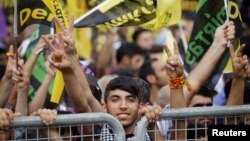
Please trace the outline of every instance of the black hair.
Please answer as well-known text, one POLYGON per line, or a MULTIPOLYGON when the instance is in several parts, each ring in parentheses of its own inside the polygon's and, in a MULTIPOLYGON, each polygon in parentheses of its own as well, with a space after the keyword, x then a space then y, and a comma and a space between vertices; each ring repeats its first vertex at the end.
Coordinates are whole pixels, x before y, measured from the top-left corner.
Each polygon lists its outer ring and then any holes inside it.
POLYGON ((139 98, 142 103, 146 103, 150 102, 150 94, 151 96, 150 91, 150 89, 149 84, 145 81, 139 78, 135 78, 135 81, 136 79, 138 85, 140 89, 139 96, 139 98))
POLYGON ((117 51, 116 54, 116 59, 117 63, 120 63, 121 62, 123 57, 127 55, 127 57, 128 55, 130 59, 134 54, 135 52, 134 53, 135 44, 131 43, 123 43, 117 51))
POLYGON ((198 95, 206 97, 213 98, 213 97, 216 93, 216 91, 215 91, 209 87, 205 85, 201 86, 201 87, 197 93, 196 95, 198 95))
POLYGON ((144 32, 151 32, 149 30, 141 28, 139 28, 136 30, 135 31, 132 36, 133 41, 136 42, 138 39, 141 33, 142 34, 144 32))
POLYGON ((117 74, 119 76, 125 76, 130 77, 134 77, 133 71, 129 69, 119 69, 115 71, 114 70, 113 74, 117 74))
POLYGON ((154 69, 152 67, 152 61, 150 60, 145 61, 144 63, 139 70, 138 75, 138 77, 149 83, 147 80, 147 76, 151 74, 154 75, 155 73, 154 69))
POLYGON ((134 45, 134 49, 133 47, 134 53, 135 56, 137 54, 143 56, 145 58, 146 58, 148 54, 148 50, 140 48, 140 47, 135 44, 134 45))
POLYGON ((137 46, 136 44, 132 43, 125 43, 123 44, 122 44, 120 48, 117 50, 116 57, 117 63, 120 63, 122 61, 123 57, 127 55, 130 59, 131 58, 135 55, 138 55, 136 54, 143 56, 145 59, 147 56, 147 52, 148 54, 147 50, 142 49, 137 46))
POLYGON ((151 49, 150 48, 149 53, 163 53, 163 46, 161 45, 153 45, 151 49))
POLYGON ((250 35, 246 36, 245 36, 240 39, 240 41, 241 43, 246 45, 246 47, 244 49, 242 54, 245 55, 247 55, 248 59, 250 56, 250 47, 249 49, 250 43, 250 35))
POLYGON ((106 103, 110 92, 110 91, 118 89, 123 90, 131 94, 132 95, 137 97, 140 103, 139 95, 138 94, 140 91, 140 89, 136 82, 137 81, 132 78, 133 77, 122 76, 118 76, 118 77, 110 81, 107 86, 104 94, 104 99, 106 103))

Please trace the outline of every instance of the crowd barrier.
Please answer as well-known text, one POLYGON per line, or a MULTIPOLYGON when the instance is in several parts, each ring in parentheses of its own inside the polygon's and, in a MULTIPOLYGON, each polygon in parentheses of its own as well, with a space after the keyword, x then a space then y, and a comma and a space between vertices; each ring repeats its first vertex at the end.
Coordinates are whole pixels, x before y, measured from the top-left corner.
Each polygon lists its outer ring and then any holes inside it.
MULTIPOLYGON (((117 119, 110 115, 105 113, 84 113, 82 114, 74 114, 58 115, 53 124, 47 126, 43 123, 39 117, 34 116, 24 117, 20 117, 16 118, 11 124, 10 129, 1 129, 0 136, 0 140, 8 141, 8 136, 12 136, 12 140, 17 137, 19 133, 23 135, 19 140, 36 141, 81 141, 94 141, 99 140, 100 130, 104 123, 109 125, 113 128, 114 134, 114 141, 125 141, 125 134, 124 130, 122 126, 117 119), (91 127, 91 134, 85 134, 84 127, 85 126, 91 127), (53 137, 53 131, 57 131, 58 135, 53 137), (41 134, 51 134, 51 136, 41 136, 41 134), (14 134, 6 134, 8 130, 14 134)), ((146 141, 146 133, 148 132, 154 134, 151 137, 154 141, 157 140, 156 135, 157 132, 160 132, 165 135, 165 140, 175 140, 174 137, 178 134, 173 134, 175 136, 171 136, 174 132, 181 131, 185 132, 185 140, 199 140, 201 132, 204 134, 201 140, 207 140, 207 131, 210 124, 215 125, 227 125, 227 119, 234 119, 234 124, 239 124, 239 122, 244 125, 249 124, 247 118, 249 118, 250 112, 250 105, 244 105, 240 106, 235 106, 205 107, 184 108, 174 109, 164 109, 160 117, 157 122, 158 123, 153 126, 158 127, 153 130, 147 130, 149 124, 148 120, 144 117, 138 122, 136 128, 135 137, 129 141, 146 141), (185 128, 181 129, 175 129, 174 126, 180 120, 185 121, 185 128), (205 120, 208 119, 212 119, 212 123, 209 124, 205 123, 203 127, 199 123, 201 119, 205 120), (162 126, 167 127, 171 127, 167 130, 158 130, 162 126), (190 134, 192 134, 192 138, 189 138, 190 134), (192 123, 191 127, 188 126, 192 123), (166 131, 167 133, 163 133, 166 131)))

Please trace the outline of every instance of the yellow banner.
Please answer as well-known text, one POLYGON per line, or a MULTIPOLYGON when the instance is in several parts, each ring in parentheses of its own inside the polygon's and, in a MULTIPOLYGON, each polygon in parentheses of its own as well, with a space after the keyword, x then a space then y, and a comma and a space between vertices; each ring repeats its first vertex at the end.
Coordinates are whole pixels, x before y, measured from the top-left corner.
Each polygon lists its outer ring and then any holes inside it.
POLYGON ((181 0, 157 0, 156 14, 156 18, 151 21, 150 21, 147 23, 140 25, 141 27, 149 29, 153 28, 155 29, 173 25, 178 23, 180 21, 181 17, 181 0))
MULTIPOLYGON (((83 58, 90 59, 91 57, 91 30, 90 28, 86 28, 76 29, 75 27, 74 32, 75 45, 77 52, 78 56, 83 58)), ((75 19, 82 15, 82 13, 88 12, 87 11, 87 5, 85 1, 86 0, 67 0, 67 3, 66 8, 69 14, 73 14, 75 18, 75 19)))
POLYGON ((139 0, 135 1, 125 0, 107 0, 102 3, 91 10, 84 14, 75 21, 75 27, 105 27, 128 26, 137 26, 139 25, 143 27, 148 29, 166 27, 175 24, 179 22, 181 17, 181 0, 157 0, 157 4, 155 0, 139 0))
MULTIPOLYGON (((54 15, 56 15, 65 28, 67 28, 69 23, 68 24, 68 19, 65 12, 62 7, 60 3, 56 0, 43 0, 43 1, 45 4, 50 10, 53 14, 54 15)), ((60 100, 63 90, 64 86, 64 82, 63 80, 62 73, 59 71, 57 71, 55 77, 54 84, 51 97, 51 102, 57 103, 58 104, 60 100)), ((56 31, 58 31, 57 29, 56 31)))

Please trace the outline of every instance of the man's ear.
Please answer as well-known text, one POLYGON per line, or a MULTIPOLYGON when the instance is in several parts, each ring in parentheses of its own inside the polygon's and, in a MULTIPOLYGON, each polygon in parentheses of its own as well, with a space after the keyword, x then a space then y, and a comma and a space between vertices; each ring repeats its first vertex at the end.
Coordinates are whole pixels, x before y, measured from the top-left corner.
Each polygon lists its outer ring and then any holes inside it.
POLYGON ((102 100, 101 101, 101 106, 103 110, 103 112, 107 112, 107 107, 106 103, 102 100))
POLYGON ((122 60, 123 64, 127 65, 130 64, 130 57, 128 55, 124 55, 126 56, 123 56, 122 60))
POLYGON ((143 116, 145 112, 144 106, 145 108, 146 104, 144 103, 140 103, 139 105, 138 114, 139 116, 143 116))
POLYGON ((153 74, 149 74, 149 76, 148 74, 146 78, 149 83, 152 84, 156 83, 156 81, 157 81, 155 76, 153 74))

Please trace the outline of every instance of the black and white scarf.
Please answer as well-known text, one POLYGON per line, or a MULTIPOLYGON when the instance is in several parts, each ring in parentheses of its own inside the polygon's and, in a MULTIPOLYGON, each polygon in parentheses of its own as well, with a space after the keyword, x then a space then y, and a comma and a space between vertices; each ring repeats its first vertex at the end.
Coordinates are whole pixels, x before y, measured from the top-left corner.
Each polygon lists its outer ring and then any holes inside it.
MULTIPOLYGON (((102 129, 101 131, 100 140, 103 141, 115 141, 114 137, 114 133, 112 128, 107 124, 104 124, 102 129)), ((151 141, 150 137, 148 133, 146 133, 146 141, 151 141)), ((127 138, 126 141, 130 141, 135 135, 134 134, 136 130, 136 127, 133 133, 133 137, 127 138)))

